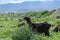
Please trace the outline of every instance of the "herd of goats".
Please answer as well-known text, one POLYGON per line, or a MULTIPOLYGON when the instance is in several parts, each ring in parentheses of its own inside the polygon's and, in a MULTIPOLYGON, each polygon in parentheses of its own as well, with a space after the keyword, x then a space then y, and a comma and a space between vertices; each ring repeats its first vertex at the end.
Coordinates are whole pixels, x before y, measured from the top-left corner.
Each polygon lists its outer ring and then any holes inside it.
MULTIPOLYGON (((32 23, 31 19, 29 18, 31 17, 24 17, 25 22, 26 21, 30 28, 32 28, 32 31, 35 31, 39 33, 44 33, 46 37, 47 36, 50 36, 49 30, 52 25, 53 24, 46 23, 48 22, 36 23, 32 23)), ((53 31, 56 32, 58 32, 60 29, 60 24, 58 24, 57 27, 55 27, 53 31)), ((24 25, 24 23, 20 24, 18 26, 24 25)))

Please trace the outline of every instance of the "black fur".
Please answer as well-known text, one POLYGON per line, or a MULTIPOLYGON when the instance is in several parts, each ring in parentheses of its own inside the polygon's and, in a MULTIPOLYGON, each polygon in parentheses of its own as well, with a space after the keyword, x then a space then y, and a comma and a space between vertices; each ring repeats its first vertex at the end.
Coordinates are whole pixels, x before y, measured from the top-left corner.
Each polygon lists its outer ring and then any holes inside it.
POLYGON ((24 18, 27 22, 29 25, 29 27, 32 27, 32 30, 35 30, 39 33, 43 33, 47 36, 49 36, 49 34, 50 36, 49 29, 51 26, 51 24, 46 23, 48 22, 38 23, 32 23, 30 18, 28 17, 24 17, 24 18))

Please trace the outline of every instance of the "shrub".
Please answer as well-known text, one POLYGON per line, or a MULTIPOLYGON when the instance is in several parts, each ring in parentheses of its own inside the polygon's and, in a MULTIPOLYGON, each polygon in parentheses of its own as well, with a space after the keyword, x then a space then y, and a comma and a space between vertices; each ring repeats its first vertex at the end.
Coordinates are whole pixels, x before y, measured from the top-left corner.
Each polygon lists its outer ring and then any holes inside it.
POLYGON ((49 12, 47 11, 45 11, 41 14, 43 15, 49 12))
POLYGON ((57 20, 58 18, 59 20, 60 16, 57 16, 57 20))
POLYGON ((15 40, 30 40, 30 39, 32 35, 32 32, 28 29, 30 28, 22 28, 22 27, 16 30, 16 31, 12 33, 12 39, 15 40))

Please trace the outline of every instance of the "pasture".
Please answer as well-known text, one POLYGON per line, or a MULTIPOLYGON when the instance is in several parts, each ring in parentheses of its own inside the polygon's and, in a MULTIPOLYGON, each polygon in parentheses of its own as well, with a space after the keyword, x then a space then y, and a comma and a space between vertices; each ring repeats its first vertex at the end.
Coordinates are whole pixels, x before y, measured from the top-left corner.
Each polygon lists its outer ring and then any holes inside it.
POLYGON ((54 10, 50 11, 49 11, 45 13, 44 14, 45 11, 32 12, 20 13, 1 13, 0 16, 0 40, 60 40, 60 32, 56 32, 58 33, 54 32, 53 31, 53 30, 57 24, 59 23, 60 19, 60 18, 58 18, 51 16, 54 11, 54 10), (37 22, 42 22, 46 21, 51 24, 55 25, 55 26, 51 26, 50 30, 49 31, 51 36, 49 36, 49 37, 44 35, 44 33, 41 34, 41 33, 32 32, 32 31, 29 27, 27 23, 25 21, 25 19, 24 21, 23 19, 25 16, 29 16, 31 18, 32 22, 36 23, 37 22), (16 26, 20 23, 23 22, 25 23, 23 26, 19 27, 16 26), (21 22, 20 20, 21 18, 22 20, 21 22))

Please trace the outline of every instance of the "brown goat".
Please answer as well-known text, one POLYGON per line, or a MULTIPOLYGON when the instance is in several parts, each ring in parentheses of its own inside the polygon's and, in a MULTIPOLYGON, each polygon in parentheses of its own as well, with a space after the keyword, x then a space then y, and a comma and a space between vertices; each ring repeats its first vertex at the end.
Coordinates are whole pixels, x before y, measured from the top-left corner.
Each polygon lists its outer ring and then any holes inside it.
POLYGON ((60 31, 60 24, 58 24, 57 27, 54 28, 56 29, 52 30, 56 32, 60 31))

